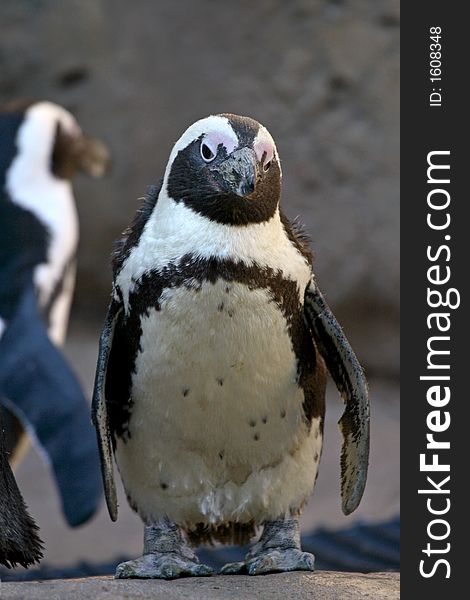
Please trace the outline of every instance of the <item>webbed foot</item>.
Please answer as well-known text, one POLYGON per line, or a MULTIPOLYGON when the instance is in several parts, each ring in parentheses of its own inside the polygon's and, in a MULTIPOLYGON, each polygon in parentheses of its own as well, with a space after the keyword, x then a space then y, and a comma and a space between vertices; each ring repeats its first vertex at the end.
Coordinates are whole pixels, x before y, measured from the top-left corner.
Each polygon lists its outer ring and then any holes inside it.
POLYGON ((242 562, 228 563, 221 570, 221 574, 236 574, 247 573, 251 575, 301 570, 306 571, 314 571, 315 558, 313 554, 302 551, 300 547, 300 532, 298 518, 289 518, 265 523, 264 531, 260 539, 251 549, 242 562))
POLYGON ((197 560, 192 560, 174 552, 156 553, 146 554, 139 558, 122 563, 117 566, 115 578, 150 578, 173 579, 181 577, 194 576, 209 576, 213 574, 213 569, 206 565, 198 563, 197 560))
POLYGON ((265 552, 253 558, 242 562, 226 564, 221 570, 221 574, 240 574, 247 573, 250 575, 257 575, 277 572, 298 571, 314 571, 314 563, 315 559, 313 554, 292 548, 285 550, 280 550, 274 549, 265 552))
POLYGON ((179 527, 165 518, 154 524, 145 527, 144 540, 144 554, 139 558, 119 564, 116 570, 115 578, 151 578, 172 579, 190 576, 208 576, 213 574, 213 569, 206 565, 200 564, 198 558, 184 540, 179 527))

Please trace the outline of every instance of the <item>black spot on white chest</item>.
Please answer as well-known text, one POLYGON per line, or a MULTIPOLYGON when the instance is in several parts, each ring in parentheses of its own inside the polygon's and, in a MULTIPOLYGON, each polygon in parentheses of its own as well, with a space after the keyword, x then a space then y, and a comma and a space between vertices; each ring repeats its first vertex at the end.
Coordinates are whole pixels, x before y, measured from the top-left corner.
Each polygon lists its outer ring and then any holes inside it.
POLYGON ((232 283, 228 293, 226 281, 220 280, 214 283, 205 282, 196 287, 178 287, 164 289, 160 297, 158 307, 150 308, 140 316, 141 337, 135 363, 135 374, 133 378, 133 396, 146 393, 146 387, 166 387, 173 379, 180 390, 178 395, 195 397, 197 387, 201 402, 209 402, 214 395, 218 397, 234 395, 242 385, 241 380, 247 378, 251 383, 260 382, 264 385, 271 375, 278 374, 278 378, 285 378, 284 384, 297 385, 297 362, 289 332, 287 319, 265 288, 251 289, 240 283, 232 283))
POLYGON ((213 283, 206 282, 197 288, 180 287, 163 290, 158 309, 153 308, 140 318, 142 333, 132 378, 132 409, 128 426, 132 444, 137 442, 147 428, 170 440, 173 436, 186 446, 204 454, 217 455, 223 447, 230 457, 247 446, 247 453, 263 456, 264 443, 271 444, 287 430, 292 438, 303 423, 303 392, 298 382, 298 365, 285 317, 266 289, 250 289, 239 283, 232 283, 228 294, 224 280, 213 283), (282 419, 283 410, 288 416, 282 419), (220 310, 222 300, 225 306, 220 310))
MULTIPOLYGON (((250 405, 262 397, 264 408, 271 403, 276 414, 283 414, 287 404, 294 397, 303 401, 303 417, 308 423, 315 411, 312 396, 304 393, 305 383, 315 370, 316 358, 315 349, 303 317, 303 308, 296 282, 283 277, 281 272, 221 259, 201 260, 186 255, 176 264, 170 264, 159 271, 146 273, 128 296, 128 315, 118 325, 110 358, 107 398, 112 398, 110 409, 112 430, 121 438, 132 436, 132 421, 138 424, 144 413, 136 417, 143 405, 147 411, 163 411, 160 417, 165 418, 175 401, 188 401, 204 410, 218 409, 221 401, 238 404, 240 397, 250 405)), ((243 414, 243 418, 264 418, 266 410, 260 410, 260 414, 243 414)))

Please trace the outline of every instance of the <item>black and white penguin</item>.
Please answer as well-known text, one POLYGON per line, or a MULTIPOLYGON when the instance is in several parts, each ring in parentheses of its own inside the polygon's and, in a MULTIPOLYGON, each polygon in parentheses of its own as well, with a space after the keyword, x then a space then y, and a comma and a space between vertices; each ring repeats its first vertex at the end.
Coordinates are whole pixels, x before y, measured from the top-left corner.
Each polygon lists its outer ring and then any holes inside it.
POLYGON ((79 228, 71 180, 79 169, 93 176, 102 176, 109 167, 109 154, 103 143, 84 134, 73 116, 61 106, 48 102, 36 102, 12 107, 0 113, 0 400, 5 408, 4 414, 8 438, 7 448, 17 459, 23 427, 31 430, 51 459, 62 496, 64 511, 70 524, 75 525, 84 521, 94 512, 99 498, 99 473, 96 444, 87 422, 87 404, 77 380, 58 349, 64 343, 75 280, 75 267, 79 228), (80 476, 90 480, 81 492, 80 476))
POLYGON ((42 542, 38 535, 38 528, 34 521, 28 513, 22 497, 15 480, 9 464, 4 441, 4 433, 2 421, 1 406, 0 409, 0 563, 10 568, 19 564, 26 568, 42 559, 42 542))
POLYGON ((173 578, 185 575, 208 575, 213 571, 199 562, 190 546, 213 541, 244 543, 263 525, 263 533, 242 562, 224 566, 222 573, 258 573, 314 569, 314 556, 300 550, 299 514, 314 488, 322 448, 326 375, 325 362, 347 405, 340 424, 344 438, 341 462, 342 506, 347 515, 360 503, 366 480, 369 442, 369 405, 366 379, 355 355, 320 292, 312 271, 312 256, 305 240, 280 211, 281 169, 275 143, 266 129, 251 118, 223 114, 202 119, 191 125, 173 147, 161 185, 151 189, 140 211, 115 250, 112 299, 101 337, 93 403, 93 419, 97 429, 108 508, 112 519, 118 518, 112 459, 114 454, 131 507, 138 512, 145 525, 143 557, 119 565, 115 576, 173 578))

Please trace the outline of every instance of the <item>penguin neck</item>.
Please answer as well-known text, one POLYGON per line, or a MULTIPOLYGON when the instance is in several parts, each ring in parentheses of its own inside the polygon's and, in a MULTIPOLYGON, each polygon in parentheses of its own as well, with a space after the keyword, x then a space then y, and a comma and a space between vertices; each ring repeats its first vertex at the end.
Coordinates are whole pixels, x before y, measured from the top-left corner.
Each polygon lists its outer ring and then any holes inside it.
POLYGON ((146 223, 137 244, 131 250, 116 278, 116 284, 122 293, 126 310, 129 310, 129 295, 145 273, 162 271, 172 265, 180 265, 186 261, 195 259, 208 260, 215 258, 258 268, 269 268, 282 273, 284 277, 299 282, 299 290, 305 288, 311 275, 311 267, 290 241, 282 224, 279 207, 269 221, 243 226, 234 226, 217 223, 193 211, 182 203, 178 203, 168 196, 164 186, 152 213, 146 223))
POLYGON ((166 186, 163 186, 154 210, 144 230, 143 235, 157 242, 163 240, 167 240, 168 263, 188 253, 201 257, 238 258, 248 263, 253 263, 271 253, 273 248, 286 236, 281 221, 278 207, 272 217, 268 221, 240 226, 217 223, 191 209, 181 202, 175 202, 167 193, 166 186))

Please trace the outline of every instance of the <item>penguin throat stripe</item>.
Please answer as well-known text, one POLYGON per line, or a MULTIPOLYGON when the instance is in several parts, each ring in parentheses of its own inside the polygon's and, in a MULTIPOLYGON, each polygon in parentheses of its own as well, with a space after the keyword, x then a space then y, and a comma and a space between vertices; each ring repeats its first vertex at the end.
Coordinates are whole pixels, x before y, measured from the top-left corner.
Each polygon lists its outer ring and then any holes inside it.
POLYGON ((111 428, 119 437, 126 438, 127 426, 132 409, 131 388, 133 373, 142 335, 141 320, 142 315, 148 315, 150 309, 161 310, 161 298, 165 289, 184 287, 198 291, 205 282, 213 284, 220 280, 244 285, 250 290, 261 289, 268 290, 272 300, 276 304, 286 320, 286 327, 291 340, 293 351, 297 359, 297 382, 304 392, 304 401, 303 405, 305 420, 308 426, 314 417, 323 417, 323 405, 314 393, 315 383, 316 350, 309 330, 304 319, 304 310, 296 281, 283 277, 282 272, 266 267, 261 267, 255 264, 249 266, 244 263, 226 259, 213 258, 205 259, 187 253, 176 263, 170 263, 162 269, 149 271, 143 275, 129 296, 129 312, 115 335, 118 343, 124 347, 119 352, 126 355, 117 359, 116 366, 120 368, 127 364, 127 375, 124 382, 122 370, 119 378, 119 385, 115 387, 112 395, 115 414, 111 428), (116 394, 120 394, 120 399, 116 399, 116 394))

